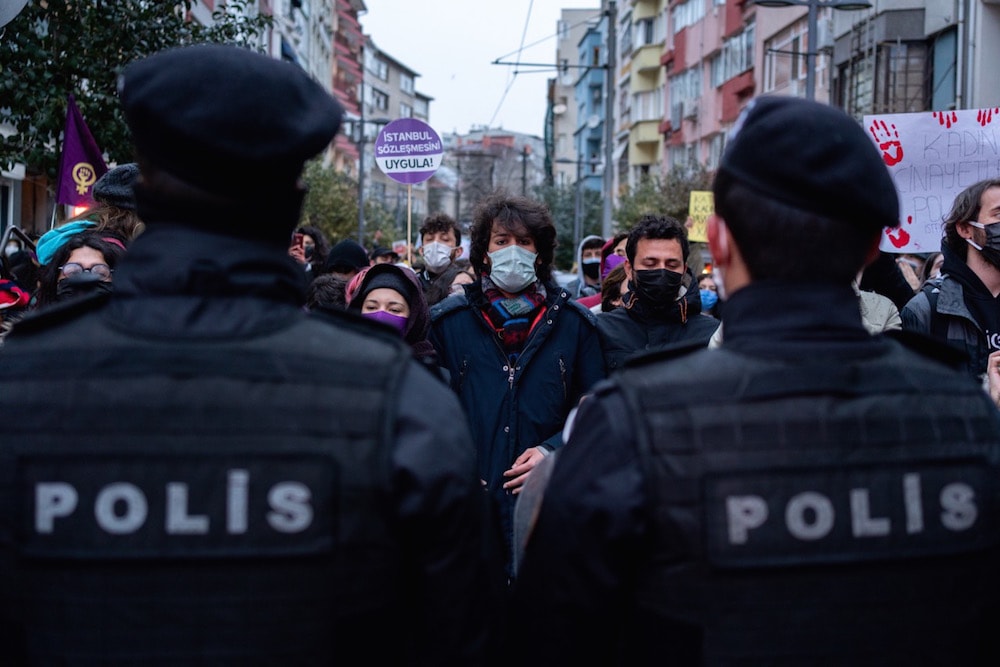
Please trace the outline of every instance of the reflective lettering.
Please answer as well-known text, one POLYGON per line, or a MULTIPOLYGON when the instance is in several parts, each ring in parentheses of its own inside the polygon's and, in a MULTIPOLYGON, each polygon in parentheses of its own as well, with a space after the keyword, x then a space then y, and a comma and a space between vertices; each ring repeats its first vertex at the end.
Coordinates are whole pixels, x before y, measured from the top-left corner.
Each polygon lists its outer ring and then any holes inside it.
POLYGON ((747 542, 749 530, 760 526, 768 519, 768 510, 766 502, 760 496, 738 496, 726 498, 729 542, 733 544, 743 544, 747 542))
POLYGON ((852 532, 855 537, 878 536, 884 536, 889 534, 891 526, 889 518, 872 518, 870 514, 870 504, 869 491, 865 489, 852 489, 850 493, 852 532))
POLYGON ((41 534, 49 534, 53 532, 55 518, 69 516, 76 509, 78 501, 78 495, 76 491, 71 485, 61 482, 41 483, 36 485, 35 494, 35 530, 41 534))
POLYGON ((820 539, 827 535, 832 529, 834 522, 834 509, 829 499, 819 493, 811 492, 804 492, 792 497, 786 508, 786 524, 789 531, 796 538, 809 541, 820 539), (811 523, 807 521, 806 514, 810 510, 814 515, 814 519, 811 523))
POLYGON ((207 534, 209 529, 209 517, 202 515, 192 516, 188 514, 188 484, 174 482, 167 484, 167 496, 165 529, 168 534, 207 534))
POLYGON ((953 531, 961 531, 971 528, 975 523, 977 516, 977 510, 974 500, 975 493, 971 487, 963 483, 956 482, 948 485, 943 488, 940 495, 940 503, 943 510, 941 517, 942 526, 953 531))
POLYGON ((104 487, 98 495, 95 503, 94 512, 98 525, 107 532, 113 534, 126 534, 134 532, 142 526, 146 519, 148 512, 148 507, 146 499, 141 490, 132 484, 121 482, 117 482, 104 487), (125 504, 125 513, 119 517, 115 512, 115 505, 120 502, 125 504))
POLYGON ((246 533, 248 524, 248 497, 249 473, 245 470, 230 470, 228 474, 227 495, 227 532, 231 534, 241 534, 246 533))
POLYGON ((307 486, 297 482, 282 482, 272 487, 268 494, 268 501, 272 511, 267 514, 267 520, 270 526, 278 532, 289 533, 300 532, 308 528, 312 522, 313 511, 309 503, 312 494, 307 486))
POLYGON ((904 501, 906 513, 906 529, 908 534, 914 534, 922 532, 924 528, 923 513, 923 509, 921 497, 921 482, 919 474, 910 473, 905 475, 903 479, 904 495, 904 501))

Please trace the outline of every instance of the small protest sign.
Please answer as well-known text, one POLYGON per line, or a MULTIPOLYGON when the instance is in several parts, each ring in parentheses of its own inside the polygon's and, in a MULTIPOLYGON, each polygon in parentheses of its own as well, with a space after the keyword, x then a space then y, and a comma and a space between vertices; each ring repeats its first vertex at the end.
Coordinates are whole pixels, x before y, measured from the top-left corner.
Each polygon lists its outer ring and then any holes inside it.
POLYGON ((714 212, 714 200, 712 191, 691 191, 689 202, 689 217, 691 218, 692 224, 688 231, 688 240, 696 242, 707 242, 706 222, 708 217, 714 212))
POLYGON ((428 124, 413 118, 401 118, 390 123, 382 129, 375 143, 375 160, 380 169, 390 178, 402 184, 411 185, 430 179, 440 166, 443 158, 443 145, 439 136, 428 124))

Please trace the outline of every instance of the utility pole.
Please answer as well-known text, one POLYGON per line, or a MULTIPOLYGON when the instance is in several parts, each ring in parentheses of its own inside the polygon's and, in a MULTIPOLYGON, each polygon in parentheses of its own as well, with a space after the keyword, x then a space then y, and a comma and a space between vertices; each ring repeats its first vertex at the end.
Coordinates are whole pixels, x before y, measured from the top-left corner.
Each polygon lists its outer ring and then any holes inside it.
POLYGON ((527 196, 527 165, 531 150, 529 145, 525 144, 522 149, 521 155, 522 171, 521 179, 522 183, 521 195, 525 197, 527 196))
POLYGON ((359 188, 358 193, 358 243, 365 248, 365 225, 364 208, 365 146, 366 139, 365 134, 365 95, 364 82, 361 83, 360 108, 358 127, 359 165, 358 184, 359 188))
POLYGON ((616 48, 617 9, 615 0, 610 0, 606 11, 607 23, 607 43, 606 76, 604 134, 605 151, 604 164, 604 194, 602 224, 602 236, 607 239, 612 237, 612 205, 614 185, 613 162, 613 150, 614 130, 613 126, 616 73, 617 68, 616 59, 616 48))

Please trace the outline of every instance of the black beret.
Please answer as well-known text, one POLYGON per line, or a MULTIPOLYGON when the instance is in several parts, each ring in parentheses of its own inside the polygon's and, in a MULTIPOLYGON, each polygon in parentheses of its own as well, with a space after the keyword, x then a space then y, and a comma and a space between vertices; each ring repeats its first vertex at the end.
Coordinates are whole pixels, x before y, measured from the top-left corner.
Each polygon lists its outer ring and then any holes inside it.
POLYGON ((204 44, 162 51, 126 67, 119 81, 119 92, 126 118, 138 153, 152 164, 175 177, 213 193, 234 196, 257 194, 265 187, 293 188, 306 161, 324 149, 339 129, 342 111, 335 99, 298 66, 233 46, 204 44))
POLYGON ((722 157, 716 179, 716 191, 731 179, 762 195, 798 209, 831 218, 847 221, 873 229, 899 225, 899 200, 893 181, 874 144, 856 121, 844 112, 828 105, 793 97, 766 96, 752 100, 737 121, 722 157))
POLYGON ((113 168, 100 177, 93 187, 93 197, 96 201, 132 211, 136 210, 136 202, 133 188, 139 175, 138 165, 134 163, 127 163, 113 168))
POLYGON ((350 239, 346 239, 336 244, 330 251, 324 263, 324 274, 342 268, 358 270, 369 266, 368 256, 364 248, 356 242, 350 239))

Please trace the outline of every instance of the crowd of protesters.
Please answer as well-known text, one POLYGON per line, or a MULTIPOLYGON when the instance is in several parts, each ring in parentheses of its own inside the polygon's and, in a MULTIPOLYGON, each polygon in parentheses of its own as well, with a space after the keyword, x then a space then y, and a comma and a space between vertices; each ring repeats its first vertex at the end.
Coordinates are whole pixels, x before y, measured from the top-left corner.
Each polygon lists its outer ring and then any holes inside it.
POLYGON ((112 168, 93 186, 94 207, 33 240, 9 234, 0 275, 0 388, 18 409, 47 407, 57 427, 9 430, 0 454, 11 465, 7 488, 33 488, 34 528, 12 542, 16 490, 0 496, 0 585, 13 592, 0 608, 0 636, 23 662, 108 657, 274 659, 366 654, 394 663, 485 664, 521 657, 528 664, 592 661, 646 664, 674 649, 681 665, 784 657, 796 664, 871 658, 893 664, 906 635, 890 614, 926 631, 939 604, 941 645, 929 652, 921 638, 899 656, 994 655, 977 628, 995 613, 993 577, 963 583, 953 564, 979 576, 998 543, 995 503, 1000 446, 1000 361, 1000 179, 966 188, 945 221, 940 254, 892 256, 876 249, 881 230, 899 223, 892 185, 839 111, 766 101, 751 107, 742 135, 727 152, 715 187, 720 209, 709 225, 709 257, 694 261, 686 224, 654 210, 611 237, 585 236, 564 284, 555 279, 556 226, 544 203, 498 190, 481 200, 468 227, 440 212, 424 219, 412 265, 393 250, 328 237, 316 226, 300 225, 298 171, 336 132, 341 110, 309 80, 253 57, 258 85, 300 103, 293 115, 278 106, 257 120, 287 140, 254 147, 214 136, 258 101, 226 73, 245 72, 247 55, 221 46, 161 53, 127 70, 121 93, 141 161, 112 168), (224 190, 183 158, 185 149, 220 168, 266 169, 283 188, 270 208, 223 221, 244 191, 224 190), (797 124, 814 137, 823 121, 844 131, 819 143, 817 162, 767 171, 758 162, 761 145, 781 144, 777 133, 797 124), (199 58, 213 62, 228 105, 201 100, 200 132, 183 134, 169 92, 199 95, 182 77, 199 58), (828 550, 802 546, 827 514, 809 484, 849 495, 853 522, 828 550), (779 626, 797 611, 843 632, 852 613, 885 630, 845 648, 821 631, 791 640, 779 626), (958 479, 940 491, 946 531, 920 542, 925 520, 918 481, 943 476, 934 459, 958 479), (907 502, 871 507, 861 489, 887 481, 899 468, 907 502), (881 511, 907 526, 907 536, 878 550, 851 544, 862 535, 891 535, 881 511), (735 548, 779 512, 781 500, 794 541, 763 529, 749 556, 735 548), (805 201, 793 186, 824 180, 845 183, 843 192, 805 201), (840 581, 849 600, 827 605, 802 591, 840 581), (868 612, 870 582, 887 577, 883 616, 868 612), (905 609, 907 587, 945 572, 943 581, 905 609), (143 532, 146 513, 165 512, 167 533, 143 532), (913 336, 919 355, 882 335, 900 330, 913 336), (193 505, 221 499, 227 511, 198 517, 193 505), (180 478, 227 485, 221 495, 200 492, 180 478), (91 491, 96 527, 74 517, 91 491), (253 500, 253 475, 273 485, 265 503, 253 500), (167 489, 167 500, 135 500, 155 484, 167 489), (265 627, 277 616, 290 635, 270 639, 265 627), (729 514, 714 515, 707 502, 725 497, 729 514), (795 503, 813 503, 813 514, 794 514, 795 503), (910 430, 919 449, 900 454, 910 430), (966 407, 936 403, 947 392, 966 407), (264 531, 297 535, 287 545, 264 531), (809 437, 818 442, 815 456, 801 449, 809 437), (962 614, 946 604, 968 595, 962 614), (270 506, 263 523, 246 515, 270 506), (967 430, 950 432, 959 412, 967 430), (58 435, 83 439, 75 450, 58 435), (785 597, 767 606, 769 589, 785 597))

